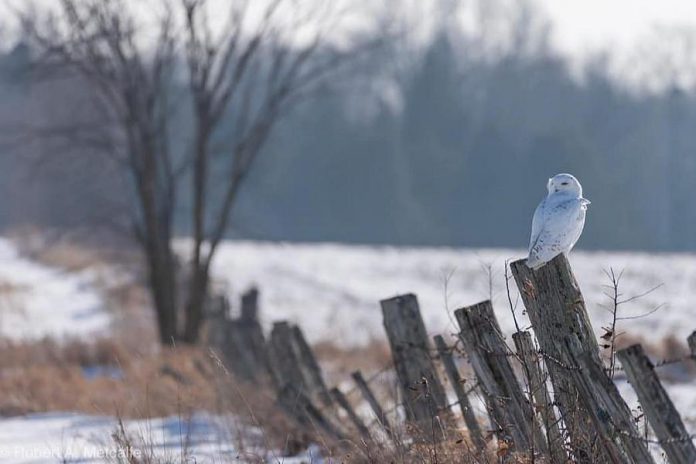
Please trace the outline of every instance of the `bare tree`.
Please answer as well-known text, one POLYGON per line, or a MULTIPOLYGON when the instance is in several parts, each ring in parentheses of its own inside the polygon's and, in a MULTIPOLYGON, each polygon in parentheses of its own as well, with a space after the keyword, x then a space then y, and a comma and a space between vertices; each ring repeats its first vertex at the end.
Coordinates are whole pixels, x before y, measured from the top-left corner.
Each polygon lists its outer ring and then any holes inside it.
POLYGON ((311 7, 291 0, 269 0, 261 3, 244 0, 224 2, 224 20, 217 24, 220 15, 207 0, 158 1, 154 24, 136 15, 127 0, 60 0, 59 8, 42 16, 28 11, 20 13, 25 32, 37 54, 37 69, 64 69, 81 79, 95 98, 95 104, 108 124, 64 128, 59 121, 53 129, 90 134, 90 140, 99 139, 102 151, 113 158, 130 174, 136 207, 131 219, 133 232, 146 258, 151 292, 162 343, 197 342, 203 320, 203 310, 209 285, 211 264, 230 223, 233 209, 241 189, 277 122, 306 97, 377 43, 373 38, 346 47, 328 39, 328 31, 335 31, 342 16, 335 11, 330 0, 312 2, 311 7), (192 228, 190 267, 185 274, 185 292, 178 292, 175 259, 172 242, 178 203, 186 205, 192 228), (173 147, 175 107, 182 102, 190 102, 191 127, 187 138, 192 143, 183 150, 173 147), (181 185, 190 181, 189 190, 181 185))

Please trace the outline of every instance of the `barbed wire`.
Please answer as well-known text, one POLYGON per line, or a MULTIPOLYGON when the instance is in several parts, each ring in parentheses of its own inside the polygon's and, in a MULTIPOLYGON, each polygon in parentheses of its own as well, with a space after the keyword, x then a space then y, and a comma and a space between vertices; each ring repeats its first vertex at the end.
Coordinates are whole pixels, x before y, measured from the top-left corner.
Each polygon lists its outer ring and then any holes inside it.
MULTIPOLYGON (((557 357, 542 349, 538 349, 529 354, 535 354, 547 362, 551 362, 557 366, 567 370, 580 370, 580 366, 572 366, 563 362, 557 357)), ((653 361, 653 368, 657 369, 673 365, 691 361, 696 362, 696 355, 688 354, 683 356, 674 358, 666 358, 653 361)), ((492 351, 481 345, 476 347, 489 356, 498 357, 510 357, 519 359, 519 355, 510 348, 503 352, 492 351)), ((401 346, 423 350, 429 354, 429 358, 433 360, 440 360, 440 354, 436 349, 413 343, 405 343, 401 346)), ((468 354, 464 348, 459 346, 462 340, 458 339, 453 345, 446 347, 449 353, 455 355, 459 355, 460 359, 464 358, 468 358, 468 354)), ((613 370, 618 371, 624 371, 623 366, 614 366, 613 370)))
POLYGON ((667 439, 660 440, 658 439, 646 438, 641 436, 637 436, 634 434, 620 429, 614 426, 614 430, 618 433, 622 435, 626 436, 634 440, 643 442, 649 444, 664 445, 678 443, 688 442, 696 440, 696 434, 693 434, 681 437, 671 437, 667 439))

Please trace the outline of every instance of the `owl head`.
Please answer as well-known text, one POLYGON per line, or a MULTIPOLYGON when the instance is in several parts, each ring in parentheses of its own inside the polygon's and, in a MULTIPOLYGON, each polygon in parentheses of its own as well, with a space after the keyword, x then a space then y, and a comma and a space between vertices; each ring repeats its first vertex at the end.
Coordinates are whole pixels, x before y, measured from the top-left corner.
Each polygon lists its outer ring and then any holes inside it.
POLYGON ((549 195, 558 193, 572 195, 576 197, 582 197, 582 187, 578 181, 572 174, 562 173, 556 175, 548 180, 547 187, 549 195))

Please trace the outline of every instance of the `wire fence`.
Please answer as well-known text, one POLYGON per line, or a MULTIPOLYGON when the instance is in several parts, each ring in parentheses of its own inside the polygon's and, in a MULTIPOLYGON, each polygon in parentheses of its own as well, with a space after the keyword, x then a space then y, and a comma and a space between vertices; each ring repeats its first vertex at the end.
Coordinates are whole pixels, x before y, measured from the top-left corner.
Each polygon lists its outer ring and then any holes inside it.
MULTIPOLYGON (((393 359, 362 379, 373 398, 367 398, 365 390, 358 382, 343 392, 354 408, 371 400, 379 405, 370 404, 375 415, 365 425, 370 429, 380 428, 390 433, 385 424, 388 417, 398 429, 406 428, 406 419, 414 414, 413 401, 425 399, 434 418, 442 413, 455 414, 453 407, 464 405, 469 396, 476 395, 484 409, 476 408, 477 419, 487 418, 492 430, 486 436, 505 437, 510 423, 502 423, 512 418, 500 412, 516 402, 531 412, 531 423, 541 418, 541 409, 551 409, 556 420, 542 424, 548 437, 550 426, 558 426, 561 433, 562 446, 569 447, 573 438, 568 423, 576 405, 563 404, 556 397, 565 393, 562 389, 564 383, 555 383, 559 370, 569 373, 566 382, 571 383, 595 376, 599 373, 616 384, 615 372, 630 374, 625 367, 616 363, 615 338, 611 340, 611 351, 600 357, 600 348, 594 341, 586 341, 582 353, 591 355, 600 365, 581 362, 561 346, 557 351, 552 345, 536 342, 554 351, 541 349, 532 341, 533 349, 520 352, 511 348, 496 328, 498 322, 492 321, 490 334, 494 339, 480 338, 485 342, 475 342, 463 335, 463 330, 449 345, 439 340, 437 349, 431 346, 426 334, 396 342, 388 329, 393 359), (466 370, 471 373, 461 378, 462 368, 473 356, 484 357, 493 371, 504 365, 512 374, 505 379, 493 378, 494 382, 514 383, 514 388, 491 389, 490 379, 484 379, 476 366, 466 370), (467 387, 457 392, 457 397, 453 402, 450 397, 454 386, 450 385, 450 396, 445 389, 445 385, 430 385, 430 380, 439 383, 438 378, 450 378, 443 375, 443 357, 454 359, 460 382, 467 387), (540 366, 541 382, 532 378, 528 364, 530 360, 540 366), (423 367, 407 357, 419 358, 430 366, 431 372, 424 372, 420 379, 416 373, 423 367), (542 405, 536 394, 541 389, 547 390, 548 399, 542 405), (432 387, 443 388, 444 400, 438 397, 432 387), (495 361, 499 358, 511 361, 495 361)), ((319 365, 299 329, 285 325, 287 339, 269 340, 270 353, 280 357, 274 362, 283 368, 281 373, 273 372, 273 362, 269 362, 269 371, 272 376, 288 375, 274 380, 279 391, 284 383, 292 382, 297 395, 293 408, 309 408, 312 423, 318 423, 328 430, 345 430, 345 423, 335 427, 330 422, 344 415, 327 394, 328 400, 317 400, 323 390, 327 392, 319 365), (306 396, 307 400, 299 401, 300 394, 306 396), (300 341, 292 341, 295 334, 300 341)), ((665 446, 682 443, 692 443, 696 438, 696 434, 673 432, 671 436, 660 438, 654 434, 648 434, 647 417, 644 413, 634 416, 629 411, 629 423, 602 410, 592 412, 610 429, 609 436, 620 436, 646 445, 665 446), (644 424, 645 435, 637 433, 639 421, 644 424)), ((696 353, 650 361, 649 366, 655 371, 672 366, 683 365, 689 369, 696 360, 696 353)), ((625 401, 614 387, 615 393, 626 409, 625 401)), ((299 411, 301 422, 308 411, 299 411)), ((529 293, 528 298, 537 297, 536 291, 529 293)), ((511 425, 523 429, 521 423, 511 425)), ((399 333, 414 334, 407 330, 399 333)))

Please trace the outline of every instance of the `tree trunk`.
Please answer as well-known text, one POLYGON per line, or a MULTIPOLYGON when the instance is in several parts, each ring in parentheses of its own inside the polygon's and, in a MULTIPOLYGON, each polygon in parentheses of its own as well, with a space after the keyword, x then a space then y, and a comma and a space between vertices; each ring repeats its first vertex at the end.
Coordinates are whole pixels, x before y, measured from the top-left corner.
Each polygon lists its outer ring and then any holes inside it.
POLYGON ((194 344, 198 341, 204 316, 204 309, 208 292, 209 272, 207 266, 197 266, 194 273, 190 278, 190 288, 185 311, 186 317, 184 330, 182 340, 187 343, 194 344))
POLYGON ((163 345, 172 345, 178 340, 177 327, 177 311, 175 291, 175 268, 172 250, 168 244, 157 243, 161 240, 153 240, 145 246, 146 257, 147 255, 150 290, 155 309, 160 340, 163 345))

